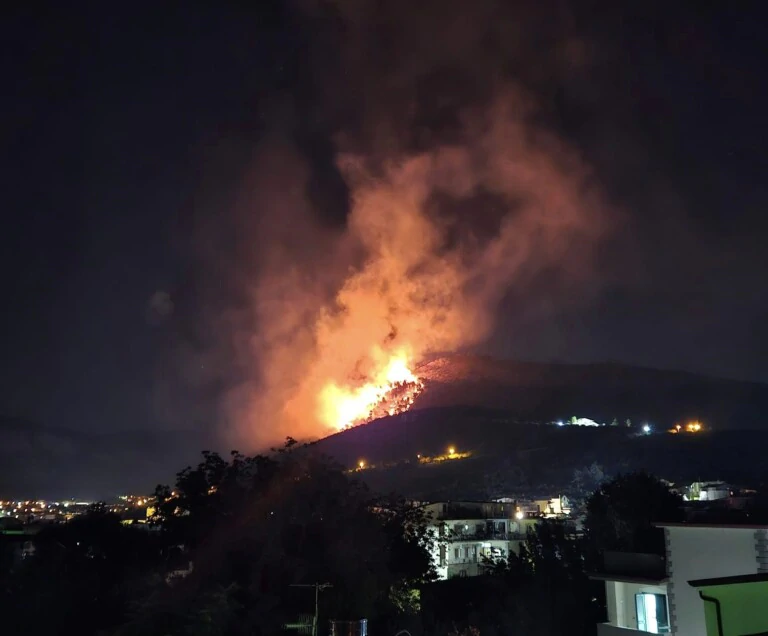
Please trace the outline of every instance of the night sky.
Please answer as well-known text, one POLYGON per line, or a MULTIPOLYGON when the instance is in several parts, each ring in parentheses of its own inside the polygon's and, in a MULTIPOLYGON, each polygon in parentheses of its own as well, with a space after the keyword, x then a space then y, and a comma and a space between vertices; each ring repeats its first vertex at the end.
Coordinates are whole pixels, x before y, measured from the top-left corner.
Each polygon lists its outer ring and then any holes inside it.
POLYGON ((252 169, 253 150, 266 138, 277 139, 301 153, 311 170, 309 193, 321 222, 331 228, 344 225, 348 195, 332 160, 338 133, 371 132, 362 113, 374 99, 399 113, 400 103, 416 104, 411 144, 441 133, 456 110, 483 98, 485 77, 508 77, 526 87, 543 105, 547 122, 578 149, 620 216, 613 234, 597 255, 600 265, 581 302, 565 301, 544 289, 530 297, 511 292, 502 305, 496 330, 484 350, 510 358, 572 362, 610 360, 768 382, 768 311, 766 231, 768 148, 765 14, 758 3, 642 2, 543 3, 479 2, 486 9, 464 16, 465 2, 385 2, 369 28, 360 63, 349 67, 354 2, 324 3, 300 3, 207 3, 167 6, 66 3, 55 9, 18 9, 2 20, 2 231, 0 235, 0 281, 4 299, 0 330, 0 413, 50 425, 92 431, 192 426, 180 401, 194 392, 195 419, 213 419, 218 391, 228 383, 226 363, 190 380, 190 366, 206 366, 190 354, 216 340, 216 311, 236 305, 241 290, 222 262, 249 243, 248 224, 234 211, 241 182, 252 169), (438 69, 420 57, 420 39, 461 47, 441 34, 448 20, 475 34, 508 25, 511 48, 452 57, 438 69), (409 69, 411 84, 378 82, 394 68, 409 69), (229 230, 209 241, 212 226, 229 230))

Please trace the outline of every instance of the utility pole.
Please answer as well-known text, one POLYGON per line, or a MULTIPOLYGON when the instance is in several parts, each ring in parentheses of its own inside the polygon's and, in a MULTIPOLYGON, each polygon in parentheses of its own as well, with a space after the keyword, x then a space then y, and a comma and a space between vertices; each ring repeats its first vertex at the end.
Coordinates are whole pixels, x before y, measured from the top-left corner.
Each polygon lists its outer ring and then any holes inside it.
POLYGON ((328 583, 315 583, 313 584, 291 584, 291 587, 295 587, 314 588, 315 592, 315 608, 312 627, 312 636, 317 636, 317 632, 319 611, 319 592, 334 586, 328 583))

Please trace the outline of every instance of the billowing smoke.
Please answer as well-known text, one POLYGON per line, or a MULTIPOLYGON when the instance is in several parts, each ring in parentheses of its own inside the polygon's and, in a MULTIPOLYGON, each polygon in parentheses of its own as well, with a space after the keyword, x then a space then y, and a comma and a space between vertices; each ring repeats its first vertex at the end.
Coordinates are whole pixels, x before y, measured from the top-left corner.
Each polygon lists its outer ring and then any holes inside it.
MULTIPOLYGON (((493 12, 485 15, 480 7, 496 3, 477 3, 480 15, 468 20, 445 16, 446 6, 410 19, 377 22, 374 3, 335 4, 339 54, 313 70, 331 97, 318 90, 318 103, 296 116, 313 113, 333 142, 334 166, 350 193, 346 221, 340 228, 319 220, 325 211, 310 190, 316 165, 287 137, 262 143, 238 206, 242 240, 251 241, 257 264, 252 279, 242 282, 247 307, 221 331, 222 337, 233 336, 243 377, 225 398, 225 416, 239 436, 252 445, 270 443, 288 435, 301 438, 318 437, 336 430, 323 398, 329 385, 344 392, 378 379, 393 356, 403 357, 412 368, 434 354, 466 350, 483 342, 499 325, 498 306, 513 290, 518 298, 546 279, 554 290, 589 289, 594 249, 610 227, 605 203, 583 158, 548 123, 544 99, 502 70, 513 50, 486 50, 489 33, 501 41, 526 34, 520 23, 509 33, 498 32, 493 12), (398 36, 379 39, 392 58, 378 52, 365 34, 380 27, 398 36), (432 31, 417 32, 427 23, 432 31)), ((555 48, 557 59, 575 46, 571 38, 555 48)), ((320 21, 321 8, 309 7, 309 15, 320 21)), ((583 50, 576 45, 573 57, 583 62, 583 50)))

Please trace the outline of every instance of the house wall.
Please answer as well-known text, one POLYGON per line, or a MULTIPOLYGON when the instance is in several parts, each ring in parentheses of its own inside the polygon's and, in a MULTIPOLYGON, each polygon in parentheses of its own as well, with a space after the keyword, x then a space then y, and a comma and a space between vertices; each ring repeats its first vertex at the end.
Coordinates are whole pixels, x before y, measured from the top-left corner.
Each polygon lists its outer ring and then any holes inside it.
POLYGON ((746 583, 704 587, 699 590, 707 596, 718 599, 721 604, 723 634, 719 633, 716 610, 713 603, 706 603, 706 619, 707 629, 706 636, 740 636, 746 634, 758 634, 768 632, 768 611, 765 606, 765 600, 768 596, 768 582, 753 582, 746 583))
POLYGON ((667 594, 666 585, 651 585, 614 581, 606 581, 606 593, 608 621, 612 626, 634 629, 638 629, 635 595, 641 593, 667 594))
POLYGON ((640 631, 630 628, 624 628, 613 625, 609 623, 602 623, 597 625, 597 636, 642 636, 649 633, 648 632, 640 631))
POLYGON ((758 568, 758 572, 763 573, 768 573, 768 530, 764 529, 759 529, 755 531, 755 539, 757 554, 758 568))
POLYGON ((727 528, 691 526, 685 527, 665 527, 667 555, 668 597, 672 633, 676 636, 701 636, 706 633, 704 605, 697 591, 687 583, 692 580, 757 573, 756 533, 754 528, 727 528))

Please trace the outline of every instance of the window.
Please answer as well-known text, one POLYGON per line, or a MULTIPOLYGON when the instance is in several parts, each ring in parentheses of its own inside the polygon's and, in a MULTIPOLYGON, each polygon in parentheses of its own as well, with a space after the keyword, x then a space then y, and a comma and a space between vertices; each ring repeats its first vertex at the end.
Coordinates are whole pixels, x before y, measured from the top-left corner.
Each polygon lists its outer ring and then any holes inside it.
POLYGON ((454 558, 458 560, 459 558, 460 550, 457 546, 457 548, 454 548, 454 558))
POLYGON ((637 626, 639 630, 656 634, 669 632, 669 625, 666 594, 646 593, 636 594, 637 626))

